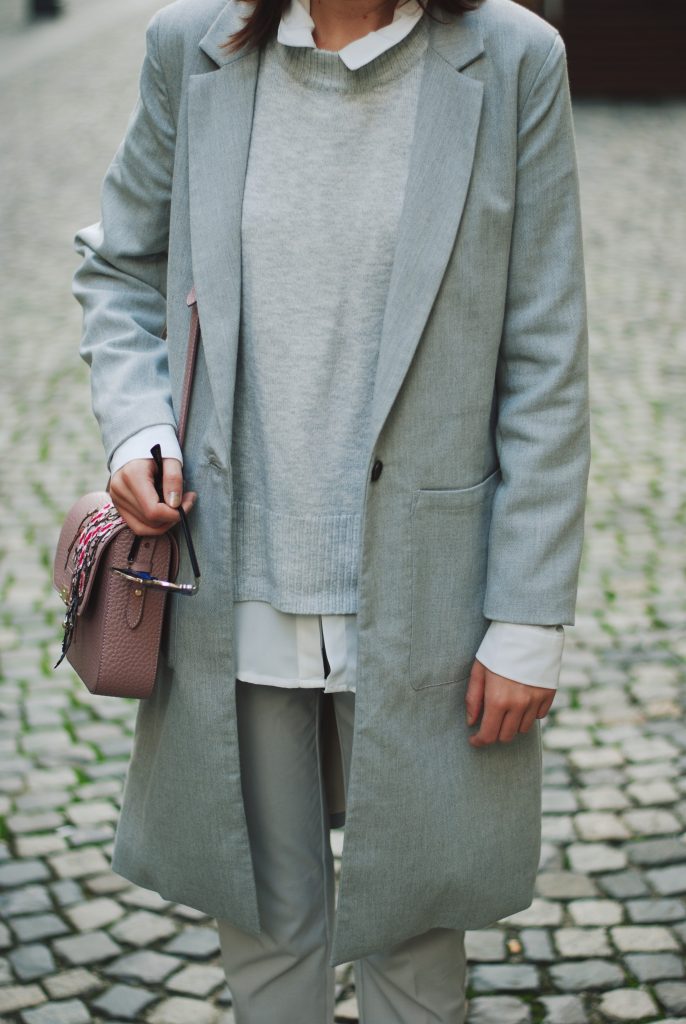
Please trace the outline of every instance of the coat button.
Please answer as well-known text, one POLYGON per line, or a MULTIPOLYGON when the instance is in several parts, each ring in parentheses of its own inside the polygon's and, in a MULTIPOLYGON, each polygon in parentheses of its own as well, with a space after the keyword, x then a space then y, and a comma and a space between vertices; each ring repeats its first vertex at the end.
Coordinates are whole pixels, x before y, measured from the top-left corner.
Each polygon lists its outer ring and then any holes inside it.
POLYGON ((382 461, 377 459, 373 465, 371 473, 371 481, 377 481, 381 474, 383 467, 382 461))

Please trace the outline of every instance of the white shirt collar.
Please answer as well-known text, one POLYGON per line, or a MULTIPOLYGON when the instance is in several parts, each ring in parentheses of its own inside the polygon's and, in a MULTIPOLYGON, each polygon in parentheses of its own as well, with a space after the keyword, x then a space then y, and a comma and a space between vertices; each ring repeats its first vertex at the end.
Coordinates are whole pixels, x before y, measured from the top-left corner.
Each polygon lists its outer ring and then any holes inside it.
MULTIPOLYGON (((347 67, 354 70, 369 62, 397 43, 407 35, 423 14, 423 8, 414 0, 408 1, 396 6, 392 22, 388 25, 373 31, 351 42, 338 51, 338 55, 347 67)), ((310 0, 292 0, 280 21, 277 34, 277 40, 286 45, 316 48, 313 36, 314 22, 310 15, 310 0)))

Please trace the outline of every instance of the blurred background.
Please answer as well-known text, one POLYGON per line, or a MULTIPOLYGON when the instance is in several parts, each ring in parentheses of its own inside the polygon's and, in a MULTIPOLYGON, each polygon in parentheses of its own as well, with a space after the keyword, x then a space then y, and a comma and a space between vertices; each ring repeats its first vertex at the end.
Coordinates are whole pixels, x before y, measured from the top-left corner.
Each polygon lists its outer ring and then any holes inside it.
MULTIPOLYGON (((686 5, 679 0, 531 0, 529 5, 560 28, 568 49, 583 204, 590 325, 593 457, 576 626, 568 629, 560 688, 542 731, 544 751, 543 841, 536 899, 529 909, 490 928, 468 933, 470 1024, 598 1024, 617 1021, 686 1022, 686 270, 686 5)), ((79 1024, 90 1021, 138 1021, 154 1024, 229 1024, 233 1019, 213 921, 113 875, 108 858, 133 736, 136 702, 92 697, 64 664, 55 672, 63 607, 51 584, 52 554, 64 513, 79 493, 104 487, 108 474, 90 402, 87 368, 79 361, 80 309, 71 294, 75 232, 98 219, 100 182, 123 134, 136 97, 145 28, 160 0, 0 0, 0 754, 0 1020, 20 1024, 79 1024)), ((349 964, 338 970, 337 1020, 358 1020, 349 964)), ((332 833, 338 864, 343 834, 332 833)))
POLYGON ((643 98, 670 95, 686 95, 686 5, 679 0, 549 0, 525 0, 525 5, 557 26, 564 37, 568 52, 571 82, 575 95, 608 95, 619 97, 643 98))
MULTIPOLYGON (((575 95, 609 95, 617 97, 645 98, 651 96, 686 95, 686 5, 681 0, 546 0, 519 0, 522 4, 556 26, 562 33, 567 47, 572 85, 575 95)), ((0 12, 0 32, 16 30, 29 21, 56 18, 67 11, 74 12, 93 5, 98 0, 4 0, 0 12)))

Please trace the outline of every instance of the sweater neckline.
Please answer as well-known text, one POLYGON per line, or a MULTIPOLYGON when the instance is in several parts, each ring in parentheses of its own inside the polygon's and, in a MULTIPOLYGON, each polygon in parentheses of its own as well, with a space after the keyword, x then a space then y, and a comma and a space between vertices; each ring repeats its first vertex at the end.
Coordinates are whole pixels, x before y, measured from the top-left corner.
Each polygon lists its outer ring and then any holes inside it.
POLYGON ((294 79, 309 88, 342 92, 366 92, 405 74, 417 64, 428 46, 428 28, 424 15, 404 38, 357 69, 349 69, 337 52, 311 47, 288 45, 280 42, 274 37, 268 41, 267 48, 273 52, 282 68, 294 79))

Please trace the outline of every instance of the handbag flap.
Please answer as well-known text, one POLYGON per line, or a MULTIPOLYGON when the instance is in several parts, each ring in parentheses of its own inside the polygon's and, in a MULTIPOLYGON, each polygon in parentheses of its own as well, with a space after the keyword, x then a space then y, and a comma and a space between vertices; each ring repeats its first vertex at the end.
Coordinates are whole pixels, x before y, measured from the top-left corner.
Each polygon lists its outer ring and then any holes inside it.
MULTIPOLYGON (((68 604, 80 536, 88 529, 94 514, 112 506, 111 497, 107 492, 91 492, 78 499, 71 507, 62 526, 57 545, 53 568, 53 584, 64 602, 68 604)), ((112 540, 128 527, 122 518, 117 516, 115 521, 111 523, 104 539, 93 548, 93 560, 78 607, 78 614, 82 613, 87 606, 97 572, 99 563, 112 540)))
MULTIPOLYGON (((106 492, 91 492, 78 499, 72 506, 67 514, 59 536, 53 567, 53 584, 65 604, 69 605, 73 575, 76 564, 80 536, 88 530, 96 513, 112 508, 111 496, 106 492)), ((93 560, 85 582, 83 593, 78 603, 77 614, 82 614, 87 607, 102 559, 113 541, 124 531, 129 531, 131 543, 135 536, 119 515, 108 524, 104 539, 92 548, 93 560)), ((179 559, 178 542, 170 531, 156 538, 156 544, 167 544, 169 553, 168 579, 174 581, 178 575, 179 559)))

